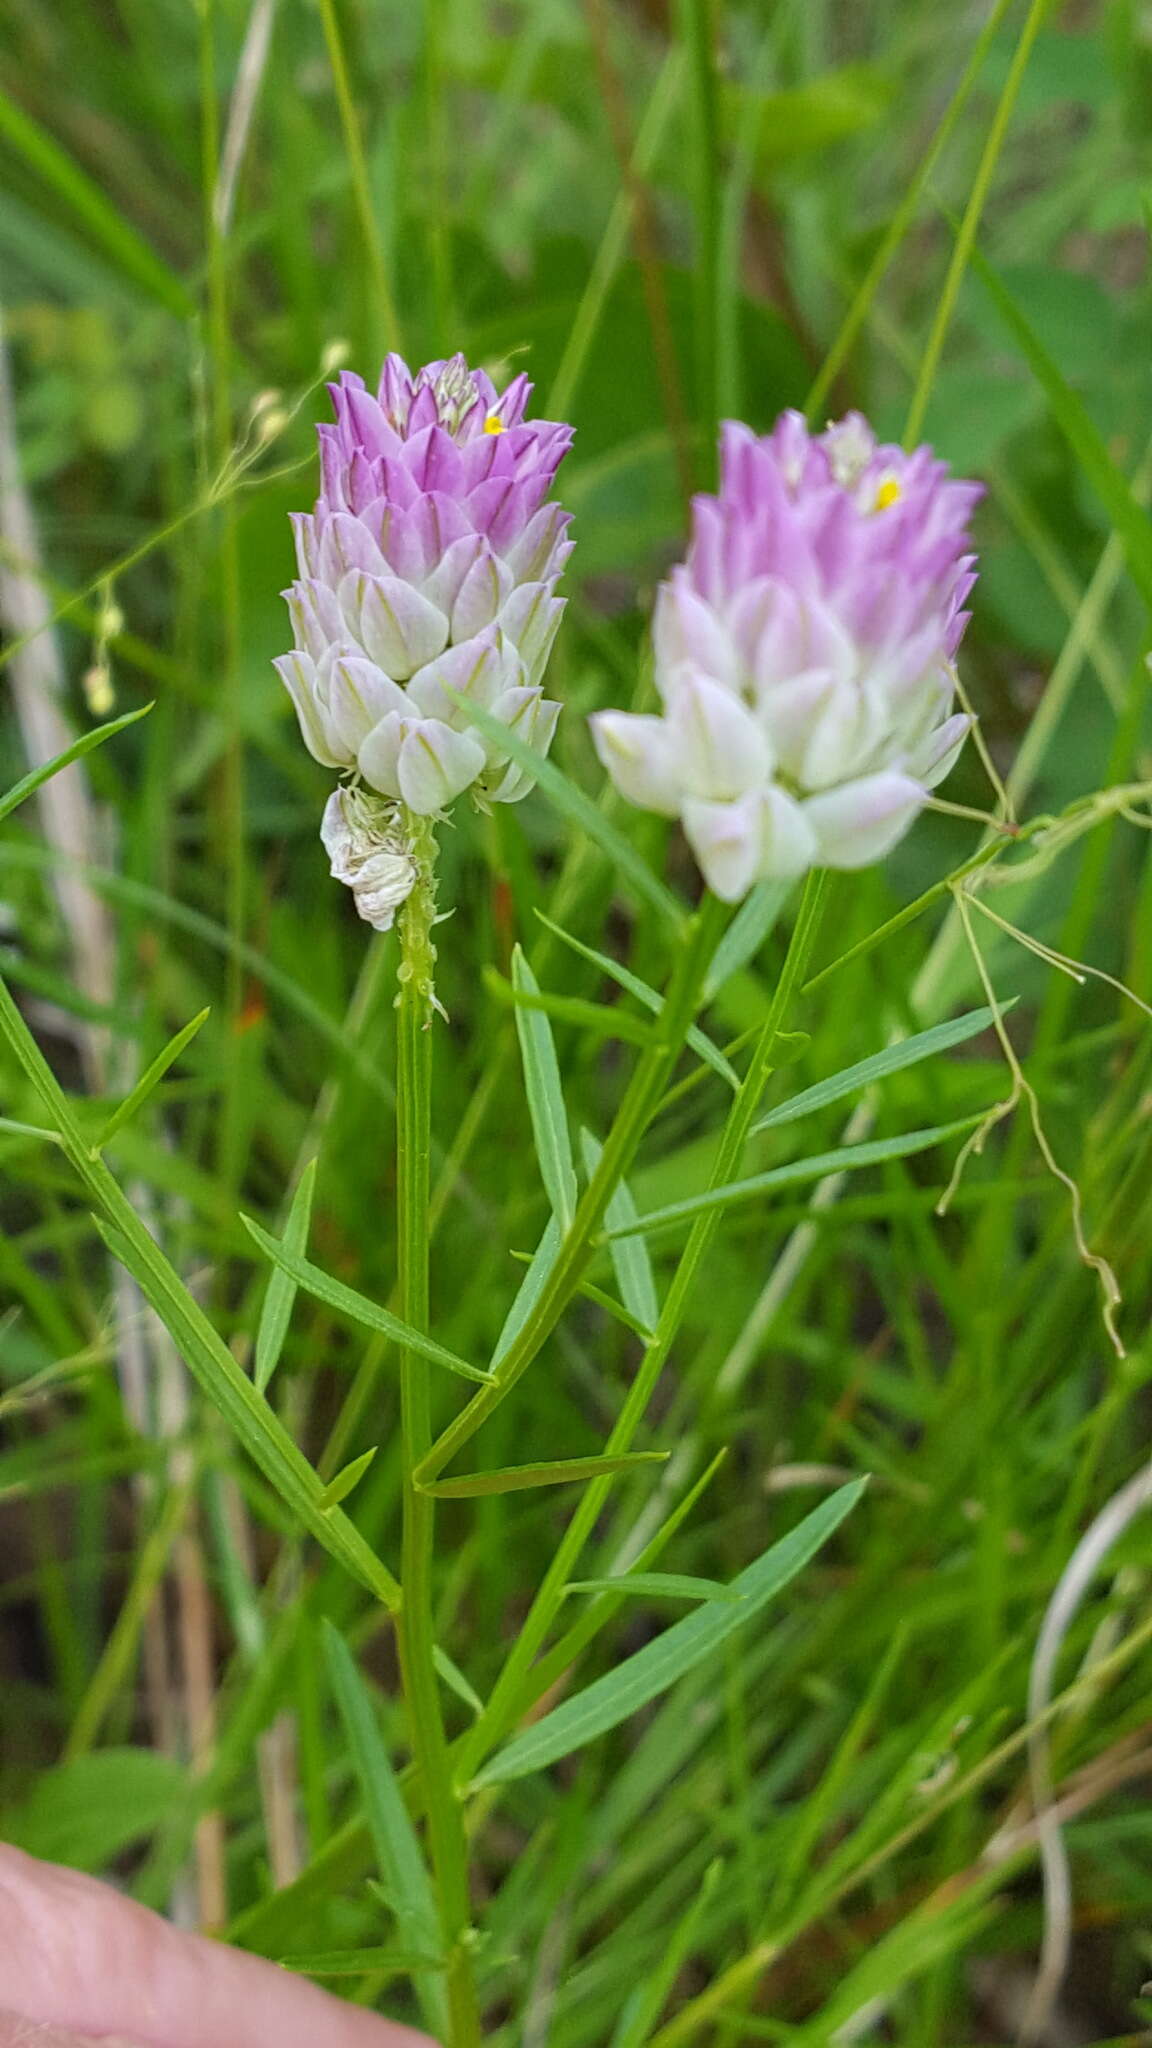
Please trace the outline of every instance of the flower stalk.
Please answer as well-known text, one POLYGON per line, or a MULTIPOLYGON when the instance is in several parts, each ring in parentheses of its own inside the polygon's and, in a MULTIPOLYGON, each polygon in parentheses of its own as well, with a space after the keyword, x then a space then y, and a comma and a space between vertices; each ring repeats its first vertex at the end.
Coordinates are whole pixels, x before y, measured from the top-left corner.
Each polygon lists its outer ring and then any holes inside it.
MULTIPOLYGON (((414 1472, 431 1444, 428 1361, 406 1350, 400 1358, 404 1483, 401 1581, 402 1603, 396 1631, 413 1754, 419 1775, 444 1948, 451 2048, 475 2048, 481 2037, 470 1947, 471 1909, 466 1843, 461 1808, 453 1789, 435 1660, 432 1591, 436 1501, 415 1484, 414 1472)), ((399 915, 401 955, 397 1007, 397 1121, 396 1128, 398 1291, 401 1316, 421 1333, 429 1328, 429 1205, 434 992, 435 834, 430 820, 409 815, 403 820, 412 850, 416 879, 399 915)))

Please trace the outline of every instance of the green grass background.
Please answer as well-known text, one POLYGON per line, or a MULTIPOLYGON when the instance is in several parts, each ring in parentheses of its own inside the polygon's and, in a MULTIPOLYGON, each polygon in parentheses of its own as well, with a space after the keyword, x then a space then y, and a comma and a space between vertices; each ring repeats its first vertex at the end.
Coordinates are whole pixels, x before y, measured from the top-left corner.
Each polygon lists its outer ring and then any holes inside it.
MULTIPOLYGON (((576 423, 560 486, 577 541, 550 688, 567 703, 554 758, 598 796, 583 713, 642 692, 650 601, 686 532, 686 494, 711 482, 716 419, 861 405, 889 436, 912 422, 989 494, 977 518, 983 569, 962 668, 992 758, 1027 818, 1097 797, 1041 866, 987 900, 1000 915, 1152 999, 1152 870, 1148 837, 1096 795, 1149 777, 1144 618, 1152 546, 1134 505, 1152 481, 1152 376, 1145 226, 1152 165, 1152 32, 1137 0, 938 8, 928 0, 676 1, 286 0, 266 9, 223 0, 8 0, 0 104, 0 287, 18 447, 75 730, 92 724, 81 678, 107 667, 118 713, 154 700, 152 713, 84 763, 97 811, 85 858, 108 916, 95 983, 53 886, 63 861, 29 806, 2 827, 3 966, 66 1088, 83 1098, 94 1029, 112 1097, 205 1004, 211 1017, 109 1154, 117 1173, 243 1362, 267 1276, 236 1211, 278 1228, 303 1161, 320 1154, 310 1255, 381 1302, 393 1284, 391 942, 371 947, 316 838, 328 778, 308 759, 269 661, 287 645, 288 511, 312 502, 323 354, 337 342, 370 378, 385 346, 529 372, 536 411, 576 423), (938 156, 925 164, 958 87, 968 94, 938 156), (897 243, 874 293, 870 270, 890 229, 897 243), (963 262, 973 235, 994 276, 963 262)), ((545 2048, 881 2038, 915 2047, 1010 2040, 1044 1920, 1023 1742, 1029 1664, 1046 1604, 1083 1529, 1148 1457, 1151 1040, 1147 1015, 1106 981, 1073 982, 982 920, 979 942, 1058 1162, 1079 1188, 1088 1242, 1116 1269, 1126 1358, 1106 1338, 1098 1277, 1077 1254, 1068 1189, 1045 1168, 1023 1107, 996 1129, 942 1222, 933 1213, 957 1145, 860 1174, 812 1217, 803 1187, 728 1214, 641 1441, 674 1457, 615 1484, 585 1565, 602 1576, 728 1451, 660 1562, 667 1571, 731 1578, 844 1476, 874 1474, 862 1505, 796 1586, 663 1701, 550 1772, 481 1794, 473 1812, 480 1974, 492 2040, 545 2048)), ((59 1152, 5 1129, 0 1344, 0 1794, 14 1839, 224 1924, 262 1952, 341 1972, 342 1990, 411 2018, 408 1986, 360 1952, 389 1943, 353 1756, 318 1649, 323 1616, 355 1646, 379 1738, 404 1757, 390 1632, 365 1595, 309 1545, 197 1396, 138 1312, 145 1406, 127 1404, 110 1262, 59 1152)), ((540 795, 488 822, 460 811, 444 837, 435 1123, 434 1331, 463 1357, 486 1359, 546 1214, 504 982, 517 938, 553 995, 615 1001, 612 983, 540 927, 537 909, 662 986, 667 931, 593 844, 540 795)), ((1088 2042, 1138 2040, 1152 1958, 1148 1684, 1149 1527, 1134 1519, 1093 1581, 1058 1661, 1058 1685, 1096 1668, 1051 1732, 1076 1898, 1065 2020, 1088 2042)), ((272 1391, 287 1426, 326 1469, 379 1446, 347 1509, 385 1560, 398 1546, 397 1399, 386 1348, 301 1298, 272 1391)), ((775 1100, 984 997, 948 895, 804 997, 791 1021, 811 1037, 775 1100)), ((573 1505, 564 1489, 444 1505, 437 1623, 443 1645, 484 1697, 573 1505)), ((636 1366, 636 1337, 583 1299, 476 1448, 484 1466, 596 1453, 636 1366)), ((928 815, 881 872, 834 878, 817 964, 827 966, 957 866, 980 842, 974 821, 928 815)), ((885 1084, 876 1135, 955 1121, 1003 1099, 1010 1081, 993 1034, 885 1084)), ((707 1074, 664 1116, 632 1179, 642 1209, 701 1187, 726 1100, 707 1074)), ((570 1118, 603 1136, 632 1055, 572 1018, 554 1026, 570 1118)), ((764 1018, 782 949, 777 929, 709 1013, 720 1042, 764 1018)), ((583 1684, 650 1638, 678 1609, 639 1597, 624 1604, 577 1667, 583 1684)), ((836 1145, 845 1105, 754 1140, 749 1172, 836 1145)), ((691 864, 662 821, 608 813, 687 896, 691 864)), ((987 810, 993 791, 971 747, 946 795, 987 810)), ((4 702, 5 783, 25 771, 26 729, 4 702)), ((6 1053, 3 1114, 41 1121, 6 1053)), ((658 1284, 679 1241, 653 1240, 658 1284)))

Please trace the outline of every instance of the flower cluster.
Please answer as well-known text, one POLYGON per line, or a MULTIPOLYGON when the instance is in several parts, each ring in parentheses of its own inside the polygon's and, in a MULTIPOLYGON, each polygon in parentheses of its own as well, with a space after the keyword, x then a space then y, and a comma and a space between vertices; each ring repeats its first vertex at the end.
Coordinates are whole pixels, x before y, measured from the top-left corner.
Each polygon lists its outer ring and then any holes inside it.
POLYGON ((413 376, 395 354, 386 360, 375 397, 348 371, 332 389, 337 422, 319 427, 323 492, 312 513, 294 518, 299 578, 286 594, 295 631, 295 649, 275 664, 294 702, 305 743, 319 763, 354 775, 353 787, 335 792, 325 815, 324 837, 338 877, 352 884, 362 916, 384 930, 413 883, 400 806, 419 816, 435 816, 469 787, 478 802, 516 802, 532 787, 533 776, 494 741, 478 735, 458 698, 470 700, 542 756, 549 748, 560 706, 543 695, 542 678, 563 607, 555 589, 570 548, 565 511, 544 501, 573 435, 567 425, 523 419, 531 386, 521 375, 499 396, 485 372, 470 370, 461 356, 431 363, 413 376))
POLYGON ((654 623, 656 683, 665 708, 661 717, 602 712, 592 719, 596 749, 621 794, 645 809, 679 817, 707 883, 723 899, 737 901, 757 879, 797 875, 814 864, 856 869, 877 860, 899 839, 960 751, 970 720, 953 712, 956 650, 968 616, 962 604, 975 579, 966 526, 980 487, 953 479, 927 446, 910 453, 877 443, 865 420, 854 413, 813 437, 800 414, 788 411, 763 439, 736 423, 724 427, 720 495, 696 498, 690 553, 660 590, 654 623))

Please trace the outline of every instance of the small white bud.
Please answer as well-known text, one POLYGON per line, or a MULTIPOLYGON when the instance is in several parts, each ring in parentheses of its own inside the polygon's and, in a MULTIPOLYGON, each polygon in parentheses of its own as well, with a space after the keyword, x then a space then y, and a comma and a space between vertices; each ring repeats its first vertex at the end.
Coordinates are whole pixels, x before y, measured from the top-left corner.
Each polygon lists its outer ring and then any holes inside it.
POLYGON ((322 377, 328 377, 344 366, 350 356, 350 344, 346 339, 336 338, 327 344, 322 353, 320 366, 322 377))
POLYGON ((82 675, 82 686, 89 710, 95 718, 105 718, 115 706, 115 693, 109 668, 103 663, 95 663, 82 675))

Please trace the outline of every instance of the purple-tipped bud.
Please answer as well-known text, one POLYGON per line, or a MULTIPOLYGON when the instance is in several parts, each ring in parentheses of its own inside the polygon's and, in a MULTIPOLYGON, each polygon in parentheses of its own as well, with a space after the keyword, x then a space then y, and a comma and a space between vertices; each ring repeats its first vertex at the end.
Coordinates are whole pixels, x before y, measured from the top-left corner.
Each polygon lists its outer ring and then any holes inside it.
MULTIPOLYGON (((532 787, 532 777, 478 735, 452 692, 471 699, 545 754, 560 707, 542 694, 544 669, 564 605, 554 592, 569 552, 569 514, 545 501, 573 433, 565 424, 523 419, 531 385, 521 375, 499 396, 485 372, 470 370, 460 354, 411 373, 398 356, 390 355, 373 396, 357 375, 345 371, 332 389, 336 423, 319 427, 323 491, 312 513, 294 517, 299 578, 286 594, 295 632, 295 649, 275 663, 296 708, 304 743, 321 764, 356 775, 381 796, 424 815, 437 813, 469 786, 478 801, 515 802, 532 787)), ((348 867, 344 812, 329 810, 341 829, 339 864, 348 867)))
POLYGON ((871 863, 894 846, 959 753, 970 720, 951 711, 955 688, 954 657, 969 614, 962 607, 975 578, 967 524, 981 487, 952 479, 930 450, 879 446, 865 420, 855 412, 813 437, 799 413, 786 412, 765 438, 734 422, 723 428, 721 492, 696 498, 689 555, 660 590, 654 621, 656 681, 665 709, 659 719, 607 712, 592 719, 597 751, 621 793, 643 807, 681 818, 705 878, 719 896, 736 901, 758 878, 791 876, 815 864, 851 869, 871 863))

